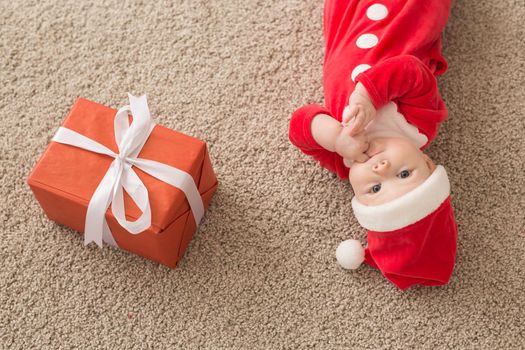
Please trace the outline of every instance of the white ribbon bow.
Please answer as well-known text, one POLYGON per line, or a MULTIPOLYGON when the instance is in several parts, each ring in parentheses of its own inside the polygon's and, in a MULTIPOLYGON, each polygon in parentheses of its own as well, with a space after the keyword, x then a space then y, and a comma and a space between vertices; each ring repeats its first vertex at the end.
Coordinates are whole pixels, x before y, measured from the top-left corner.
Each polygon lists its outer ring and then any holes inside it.
POLYGON ((114 159, 104 177, 95 191, 89 203, 86 217, 84 242, 86 245, 93 241, 102 248, 102 240, 113 246, 117 246, 105 218, 105 214, 110 204, 113 214, 120 225, 133 234, 137 234, 151 227, 151 212, 147 189, 135 172, 132 167, 134 165, 150 175, 179 189, 184 192, 191 208, 197 226, 204 213, 203 202, 196 185, 191 175, 179 169, 151 160, 137 158, 155 125, 151 119, 146 96, 136 97, 128 94, 130 105, 120 108, 115 115, 114 125, 115 139, 118 146, 118 155, 105 146, 74 131, 63 127, 59 128, 52 141, 70 145, 90 151, 110 156, 114 159), (125 216, 123 189, 128 193, 142 213, 136 221, 128 221, 125 216), (133 119, 130 126, 127 112, 132 113, 133 119))

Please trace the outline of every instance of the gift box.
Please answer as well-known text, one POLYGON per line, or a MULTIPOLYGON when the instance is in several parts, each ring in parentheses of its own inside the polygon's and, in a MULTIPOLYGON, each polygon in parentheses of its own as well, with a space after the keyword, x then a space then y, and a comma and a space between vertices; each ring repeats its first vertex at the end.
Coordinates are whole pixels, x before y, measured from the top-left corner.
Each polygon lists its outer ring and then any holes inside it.
POLYGON ((218 185, 210 160, 205 142, 159 125, 150 122, 145 97, 137 98, 130 95, 130 106, 123 107, 118 111, 82 98, 78 99, 61 127, 33 169, 27 182, 49 219, 80 232, 89 232, 91 239, 101 244, 102 240, 123 249, 173 268, 185 252, 194 232, 218 185))

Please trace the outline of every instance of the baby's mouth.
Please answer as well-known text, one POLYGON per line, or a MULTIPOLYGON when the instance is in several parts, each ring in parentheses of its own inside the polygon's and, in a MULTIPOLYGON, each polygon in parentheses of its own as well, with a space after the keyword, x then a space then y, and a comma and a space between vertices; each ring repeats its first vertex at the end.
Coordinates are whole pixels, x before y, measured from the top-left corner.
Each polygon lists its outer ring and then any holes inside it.
POLYGON ((367 149, 366 153, 370 158, 370 159, 376 155, 383 152, 384 151, 373 142, 371 143, 370 144, 368 150, 367 149))

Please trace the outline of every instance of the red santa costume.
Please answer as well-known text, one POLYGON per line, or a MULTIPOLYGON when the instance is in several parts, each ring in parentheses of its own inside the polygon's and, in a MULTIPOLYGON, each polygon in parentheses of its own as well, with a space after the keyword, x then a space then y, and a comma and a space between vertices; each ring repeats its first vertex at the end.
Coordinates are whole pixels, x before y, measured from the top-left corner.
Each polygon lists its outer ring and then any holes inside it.
MULTIPOLYGON (((447 110, 438 90, 436 78, 447 70, 447 64, 441 53, 441 33, 447 21, 451 0, 326 0, 324 14, 325 56, 323 74, 325 106, 314 104, 304 106, 295 111, 290 122, 289 138, 302 152, 315 158, 324 167, 346 180, 349 171, 339 154, 326 150, 315 141, 311 132, 311 121, 317 114, 327 114, 340 121, 350 96, 359 81, 365 87, 377 111, 377 116, 366 128, 369 138, 385 136, 405 137, 422 150, 435 138, 440 124, 447 116, 447 110)), ((361 225, 368 229, 368 247, 363 253, 365 262, 378 269, 392 282, 403 290, 415 284, 432 285, 447 284, 453 269, 456 249, 457 229, 451 205, 448 179, 443 167, 439 166, 425 182, 414 190, 391 202, 375 207, 364 206, 354 198, 352 204, 356 216, 361 225)))

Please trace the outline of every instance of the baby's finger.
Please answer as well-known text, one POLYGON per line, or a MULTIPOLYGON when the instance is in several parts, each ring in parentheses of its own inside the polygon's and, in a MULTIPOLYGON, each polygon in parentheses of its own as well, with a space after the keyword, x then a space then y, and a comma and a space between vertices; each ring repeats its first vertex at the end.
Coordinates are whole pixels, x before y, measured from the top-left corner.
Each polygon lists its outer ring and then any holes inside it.
POLYGON ((369 158, 369 156, 364 153, 360 153, 354 157, 354 161, 361 163, 362 163, 366 162, 369 158))
POLYGON ((343 123, 345 126, 349 126, 348 125, 353 118, 354 118, 357 113, 357 108, 356 110, 355 106, 346 106, 343 112, 343 123))
POLYGON ((364 132, 362 132, 358 133, 351 137, 355 140, 360 143, 367 142, 368 142, 368 138, 366 133, 364 132))
POLYGON ((354 123, 350 126, 349 135, 352 136, 356 135, 362 131, 364 129, 366 117, 363 112, 359 112, 355 118, 355 119, 354 123))
POLYGON ((342 124, 346 126, 352 117, 350 114, 350 106, 347 105, 344 109, 342 115, 342 124))
POLYGON ((351 168, 351 167, 353 163, 353 161, 352 160, 348 158, 344 158, 343 161, 344 165, 349 168, 351 168))
POLYGON ((359 148, 362 153, 366 153, 367 149, 368 151, 369 146, 369 142, 366 140, 365 140, 360 143, 359 148))

